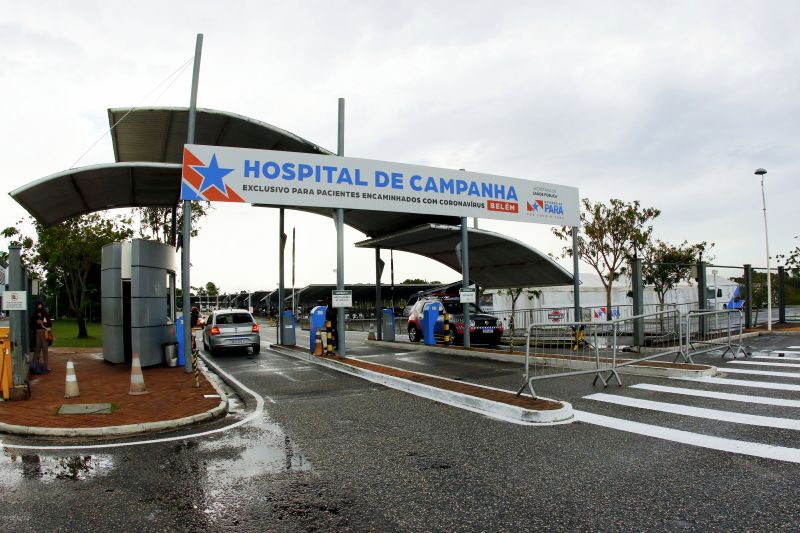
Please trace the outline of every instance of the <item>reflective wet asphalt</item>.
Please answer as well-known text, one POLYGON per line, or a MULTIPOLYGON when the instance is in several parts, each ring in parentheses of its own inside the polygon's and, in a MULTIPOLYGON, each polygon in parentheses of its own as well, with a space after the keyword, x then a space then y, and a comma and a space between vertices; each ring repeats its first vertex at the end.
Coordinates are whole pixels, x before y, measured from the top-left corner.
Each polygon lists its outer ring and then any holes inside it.
MULTIPOLYGON (((800 420, 797 407, 730 400, 730 396, 704 397, 654 390, 653 386, 781 400, 800 400, 799 360, 777 359, 777 352, 800 344, 800 337, 776 336, 751 339, 757 365, 741 365, 708 353, 701 361, 720 365, 722 384, 626 376, 624 387, 592 388, 590 376, 543 381, 538 393, 570 401, 577 411, 610 420, 621 429, 586 422, 535 428, 506 423, 399 392, 266 350, 259 355, 229 353, 208 359, 242 384, 236 388, 241 400, 226 419, 190 430, 131 439, 128 446, 86 449, 87 443, 52 443, 0 435, 0 519, 8 531, 565 531, 588 530, 621 531, 798 530, 800 463, 676 442, 675 435, 700 435, 699 443, 738 442, 747 451, 757 444, 783 450, 800 448, 797 430, 687 415, 686 407, 702 408, 708 417, 720 412, 760 417, 742 419, 770 425, 769 419, 800 420), (637 424, 658 429, 648 436, 632 430, 637 424), (775 362, 798 364, 798 368, 771 366, 775 362), (658 411, 664 403, 680 406, 658 411), (231 430, 222 428, 247 420, 231 430), (761 371, 785 373, 765 376, 761 371)), ((512 390, 520 384, 520 365, 366 345, 354 337, 349 346, 349 356, 512 390)))

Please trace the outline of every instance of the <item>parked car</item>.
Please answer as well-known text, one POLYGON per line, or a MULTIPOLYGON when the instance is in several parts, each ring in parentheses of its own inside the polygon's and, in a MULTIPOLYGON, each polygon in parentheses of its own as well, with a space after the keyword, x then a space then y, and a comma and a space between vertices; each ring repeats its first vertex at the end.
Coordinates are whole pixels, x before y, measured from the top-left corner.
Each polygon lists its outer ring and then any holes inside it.
POLYGON ((215 310, 208 318, 204 327, 202 336, 204 348, 215 356, 221 349, 240 348, 252 348, 253 354, 258 354, 260 350, 260 337, 259 326, 249 311, 243 309, 215 310))
MULTIPOLYGON (((444 310, 439 314, 434 329, 434 336, 438 339, 444 339, 444 311, 449 314, 450 329, 454 344, 463 344, 464 322, 462 305, 457 297, 435 296, 419 299, 414 305, 409 315, 407 329, 410 342, 418 342, 423 339, 423 331, 421 323, 424 304, 435 300, 441 302, 444 310)), ((502 322, 494 316, 484 313, 476 304, 469 304, 470 321, 469 325, 470 339, 470 344, 487 344, 493 347, 499 345, 504 329, 502 322)))

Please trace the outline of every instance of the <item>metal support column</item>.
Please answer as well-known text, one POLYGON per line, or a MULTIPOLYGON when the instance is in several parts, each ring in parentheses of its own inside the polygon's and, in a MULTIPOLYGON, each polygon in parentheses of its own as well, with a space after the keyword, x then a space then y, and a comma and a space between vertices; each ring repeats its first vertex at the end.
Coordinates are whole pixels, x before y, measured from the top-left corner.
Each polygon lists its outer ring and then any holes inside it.
MULTIPOLYGON (((461 263, 462 269, 462 288, 469 288, 469 271, 468 234, 467 217, 461 217, 461 251, 462 259, 461 263)), ((470 323, 469 304, 462 304, 463 320, 463 345, 466 349, 470 347, 470 323)))
MULTIPOLYGON (((343 223, 344 219, 344 211, 341 207, 336 210, 337 254, 337 290, 344 290, 344 249, 343 239, 344 227, 343 223)), ((338 98, 338 129, 337 156, 344 157, 344 135, 345 113, 345 102, 344 98, 338 98)), ((337 308, 338 330, 338 343, 339 357, 346 357, 346 352, 345 333, 346 329, 344 308, 337 308)))
MULTIPOLYGON (((643 315, 643 292, 642 269, 642 259, 638 257, 634 257, 632 261, 632 289, 633 311, 634 316, 643 315)), ((634 320, 633 329, 633 339, 634 345, 640 347, 644 346, 645 337, 644 332, 644 318, 638 318, 634 320)))
MULTIPOLYGON (((13 386, 23 385, 26 381, 28 369, 27 354, 25 350, 24 336, 28 334, 27 311, 9 311, 10 340, 11 342, 13 386)), ((9 291, 20 291, 25 290, 25 283, 21 258, 21 246, 11 245, 9 249, 8 279, 9 291)))
POLYGON ((582 321, 582 312, 580 302, 580 286, 579 263, 579 254, 578 237, 579 227, 572 227, 572 246, 573 268, 573 280, 574 302, 574 316, 573 321, 577 322, 582 321))
POLYGON ((285 247, 287 239, 285 232, 285 215, 284 208, 279 208, 279 275, 278 298, 277 306, 278 326, 277 337, 279 346, 284 343, 284 334, 283 336, 284 320, 283 316, 285 297, 285 247))
POLYGON ((744 265, 745 301, 744 307, 745 323, 745 327, 748 328, 752 327, 752 267, 749 263, 744 265))
POLYGON ((778 266, 779 304, 779 316, 778 323, 786 323, 786 304, 785 281, 785 266, 778 266))
POLYGON ((381 280, 384 264, 380 256, 380 248, 375 248, 375 255, 376 277, 375 306, 375 313, 376 335, 377 340, 382 340, 382 293, 381 280))
MULTIPOLYGON (((706 263, 703 261, 698 261, 696 266, 697 270, 698 296, 698 309, 702 311, 706 309, 707 288, 706 273, 706 263)), ((698 332, 701 338, 705 337, 706 327, 706 318, 701 316, 698 322, 698 332)))
MULTIPOLYGON (((192 355, 192 333, 189 319, 191 306, 190 295, 191 288, 190 281, 190 250, 191 228, 191 202, 184 200, 183 205, 182 248, 182 291, 184 328, 184 350, 185 370, 188 374, 193 372, 192 355)), ((196 40, 190 103, 188 118, 188 125, 187 144, 194 143, 196 120, 196 113, 198 82, 203 39, 203 34, 198 34, 196 40)))

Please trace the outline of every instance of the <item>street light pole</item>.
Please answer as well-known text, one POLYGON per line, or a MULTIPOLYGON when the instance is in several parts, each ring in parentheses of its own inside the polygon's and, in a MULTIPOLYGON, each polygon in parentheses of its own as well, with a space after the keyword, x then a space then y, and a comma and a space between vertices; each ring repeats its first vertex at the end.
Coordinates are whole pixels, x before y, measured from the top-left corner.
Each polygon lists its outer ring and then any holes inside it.
POLYGON ((765 198, 764 183, 764 176, 767 172, 764 168, 759 168, 754 171, 754 174, 760 176, 761 182, 762 201, 764 222, 767 269, 767 304, 768 308, 767 321, 767 327, 768 331, 772 331, 772 308, 771 285, 771 275, 768 232, 767 215, 765 198))

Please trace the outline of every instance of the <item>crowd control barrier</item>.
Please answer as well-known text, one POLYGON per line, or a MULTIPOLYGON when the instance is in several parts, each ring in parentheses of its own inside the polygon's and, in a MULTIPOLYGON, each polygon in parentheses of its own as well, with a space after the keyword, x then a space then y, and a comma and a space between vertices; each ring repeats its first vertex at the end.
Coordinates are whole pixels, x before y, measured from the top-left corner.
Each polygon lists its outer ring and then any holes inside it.
POLYGON ((721 349, 723 358, 729 351, 734 359, 739 355, 747 358, 747 352, 742 343, 744 322, 744 316, 741 309, 727 309, 725 310, 692 310, 684 316, 685 341, 683 347, 684 357, 691 362, 691 354, 705 353, 721 349))

